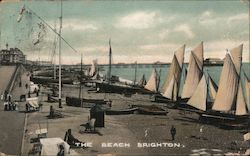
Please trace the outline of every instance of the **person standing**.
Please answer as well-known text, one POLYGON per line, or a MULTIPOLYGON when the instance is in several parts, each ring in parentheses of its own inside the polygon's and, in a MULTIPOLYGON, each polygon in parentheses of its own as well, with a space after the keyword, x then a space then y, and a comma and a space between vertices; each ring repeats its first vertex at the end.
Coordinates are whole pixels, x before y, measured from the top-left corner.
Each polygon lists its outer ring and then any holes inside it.
POLYGON ((175 140, 176 130, 176 128, 172 125, 170 132, 172 137, 172 140, 175 140))

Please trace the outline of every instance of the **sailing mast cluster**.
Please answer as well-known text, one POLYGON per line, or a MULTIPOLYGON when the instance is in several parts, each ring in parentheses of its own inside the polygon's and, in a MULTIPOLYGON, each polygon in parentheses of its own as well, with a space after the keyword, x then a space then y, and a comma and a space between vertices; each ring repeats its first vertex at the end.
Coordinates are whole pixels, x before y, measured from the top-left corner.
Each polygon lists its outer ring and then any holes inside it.
MULTIPOLYGON (((203 67, 204 54, 203 41, 196 48, 191 51, 187 73, 186 77, 184 78, 184 84, 181 92, 181 76, 186 74, 182 74, 185 46, 180 47, 175 53, 164 83, 162 88, 159 94, 154 97, 156 101, 174 102, 177 107, 181 109, 188 109, 200 113, 202 117, 221 118, 235 120, 240 119, 242 122, 244 118, 249 120, 250 111, 249 96, 249 89, 250 83, 241 67, 242 65, 242 57, 243 43, 237 47, 232 49, 226 54, 220 78, 218 87, 208 73, 204 72, 203 67)), ((153 82, 152 76, 145 88, 155 92, 155 85, 150 84, 153 82)), ((152 75, 156 75, 154 71, 152 75)))

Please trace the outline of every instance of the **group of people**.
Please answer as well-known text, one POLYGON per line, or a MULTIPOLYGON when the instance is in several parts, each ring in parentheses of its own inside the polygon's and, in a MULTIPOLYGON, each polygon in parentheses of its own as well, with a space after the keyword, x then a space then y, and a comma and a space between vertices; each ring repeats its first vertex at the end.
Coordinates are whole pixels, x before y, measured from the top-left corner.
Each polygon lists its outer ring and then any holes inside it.
POLYGON ((5 90, 4 94, 1 95, 1 100, 5 102, 3 103, 4 105, 4 111, 13 111, 18 110, 18 109, 17 105, 18 107, 18 102, 16 101, 12 101, 12 95, 10 94, 5 90))

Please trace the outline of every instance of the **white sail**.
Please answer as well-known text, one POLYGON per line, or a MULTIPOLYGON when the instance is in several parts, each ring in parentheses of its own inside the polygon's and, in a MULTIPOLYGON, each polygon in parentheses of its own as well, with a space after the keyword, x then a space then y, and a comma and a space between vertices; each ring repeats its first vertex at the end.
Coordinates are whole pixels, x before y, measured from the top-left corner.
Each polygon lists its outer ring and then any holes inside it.
POLYGON ((246 105, 243 93, 242 83, 240 81, 239 84, 237 97, 236 104, 236 115, 245 115, 247 114, 246 105))
POLYGON ((239 45, 239 46, 234 48, 230 50, 230 55, 231 53, 232 60, 235 66, 237 73, 240 74, 241 65, 242 59, 242 54, 243 44, 239 45))
POLYGON ((170 85, 172 84, 170 84, 173 78, 174 79, 179 82, 176 82, 179 84, 180 79, 181 75, 181 67, 180 67, 177 59, 175 55, 174 56, 172 62, 166 77, 167 77, 163 85, 162 89, 162 93, 165 93, 166 91, 170 86, 171 89, 170 85))
POLYGON ((177 82, 178 86, 180 84, 181 72, 182 66, 184 61, 184 57, 185 45, 184 45, 181 47, 176 51, 172 60, 172 62, 170 66, 169 70, 166 76, 166 79, 163 85, 162 89, 162 93, 166 92, 166 89, 169 88, 170 82, 173 78, 177 80, 177 82))
POLYGON ((206 111, 206 107, 207 91, 207 85, 205 77, 205 76, 204 74, 198 85, 195 91, 190 99, 188 100, 187 104, 188 104, 196 108, 201 110, 206 111))
POLYGON ((197 64, 198 64, 201 71, 203 68, 204 53, 203 46, 203 42, 201 42, 196 48, 192 50, 192 51, 194 55, 197 60, 197 64))
POLYGON ((218 111, 230 111, 234 103, 238 88, 238 75, 233 62, 229 54, 226 54, 220 78, 218 90, 212 109, 218 111))
POLYGON ((177 50, 176 49, 175 55, 180 67, 182 67, 184 60, 185 44, 184 43, 184 45, 177 50))
POLYGON ((168 87, 162 95, 167 98, 172 100, 175 101, 177 100, 177 96, 178 88, 177 90, 178 86, 177 88, 177 83, 174 77, 173 76, 170 82, 168 87))
POLYGON ((151 91, 156 92, 157 90, 157 74, 156 69, 154 69, 147 83, 144 88, 151 91))
POLYGON ((191 52, 190 57, 189 63, 188 70, 186 77, 186 79, 183 88, 181 98, 190 98, 193 94, 193 93, 197 87, 202 75, 202 70, 200 69, 196 59, 193 53, 194 52, 191 52))
POLYGON ((93 60, 89 73, 89 76, 94 76, 96 74, 97 70, 97 60, 93 60))
POLYGON ((210 76, 208 76, 208 81, 209 93, 211 100, 215 101, 213 100, 215 100, 218 88, 214 81, 212 80, 210 76))

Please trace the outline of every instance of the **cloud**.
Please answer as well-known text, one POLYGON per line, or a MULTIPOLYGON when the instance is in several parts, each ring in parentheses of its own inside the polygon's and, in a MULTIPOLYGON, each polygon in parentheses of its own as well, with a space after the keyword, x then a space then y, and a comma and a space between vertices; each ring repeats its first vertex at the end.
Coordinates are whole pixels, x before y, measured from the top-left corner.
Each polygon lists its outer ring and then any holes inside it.
POLYGON ((199 23, 202 25, 211 25, 216 24, 217 18, 215 18, 214 13, 211 11, 206 11, 202 13, 199 19, 199 23))
POLYGON ((171 50, 177 49, 180 45, 172 43, 168 43, 170 44, 152 44, 140 45, 139 48, 143 50, 147 50, 152 51, 150 50, 156 51, 160 49, 170 50, 173 49, 171 50))
POLYGON ((85 47, 82 47, 78 50, 84 52, 86 54, 87 53, 91 54, 93 52, 98 52, 96 53, 103 52, 108 52, 109 48, 108 50, 108 46, 89 46, 85 47))
POLYGON ((193 32, 188 24, 183 24, 181 25, 180 25, 174 28, 174 31, 178 32, 182 32, 186 34, 188 38, 193 38, 195 36, 194 32, 193 32))
POLYGON ((168 29, 163 29, 163 31, 162 29, 158 35, 160 38, 161 39, 163 39, 168 36, 171 31, 168 29))
POLYGON ((227 19, 227 23, 230 23, 239 21, 244 20, 248 20, 248 14, 246 13, 242 13, 240 14, 239 14, 232 16, 227 19))
POLYGON ((148 28, 153 27, 158 24, 164 21, 158 12, 153 12, 137 11, 139 12, 132 13, 120 18, 116 24, 115 25, 116 27, 127 28, 140 29, 144 29, 148 28))
POLYGON ((98 29, 97 25, 90 21, 85 21, 78 19, 67 19, 63 21, 63 29, 67 29, 73 31, 94 31, 98 30, 98 29))
POLYGON ((243 61, 249 61, 249 41, 244 41, 226 40, 215 40, 215 41, 204 43, 205 58, 206 57, 213 57, 224 58, 226 53, 226 49, 230 50, 231 49, 235 47, 241 45, 239 44, 243 44, 243 61))

